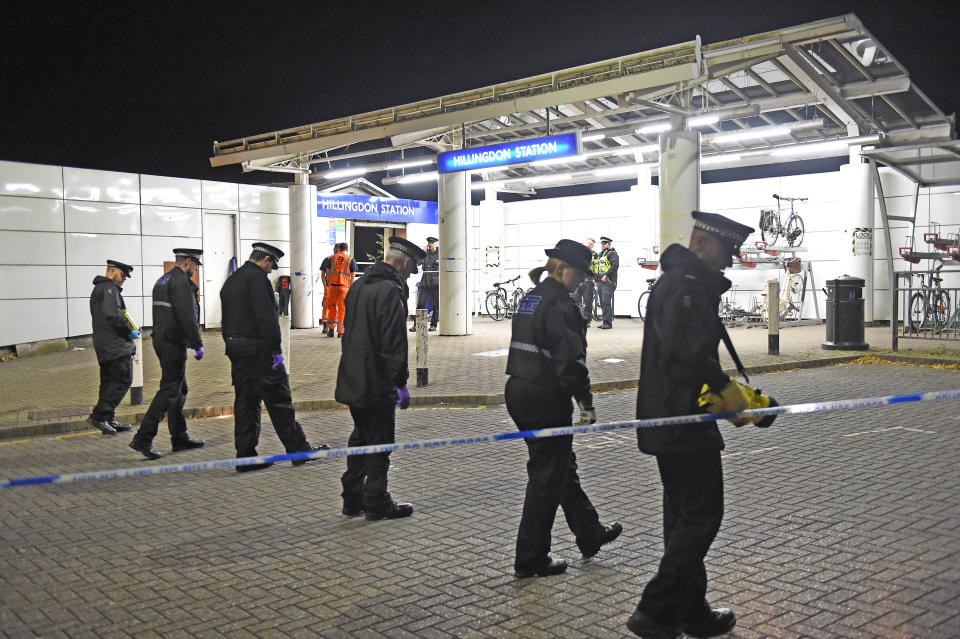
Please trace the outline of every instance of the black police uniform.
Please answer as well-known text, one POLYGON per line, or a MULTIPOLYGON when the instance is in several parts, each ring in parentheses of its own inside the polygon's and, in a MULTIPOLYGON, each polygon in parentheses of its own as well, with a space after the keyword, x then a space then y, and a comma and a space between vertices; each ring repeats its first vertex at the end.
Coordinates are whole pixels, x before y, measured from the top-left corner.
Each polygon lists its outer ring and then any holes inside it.
POLYGON ((257 447, 261 426, 261 401, 265 404, 275 431, 288 453, 312 450, 300 425, 296 420, 288 374, 283 364, 273 369, 273 356, 281 352, 281 336, 277 303, 267 273, 255 263, 247 261, 227 279, 220 292, 222 311, 222 331, 227 355, 231 362, 232 381, 235 389, 235 445, 238 457, 257 456, 257 447))
POLYGON ((610 247, 601 250, 598 255, 601 260, 604 256, 610 261, 610 269, 604 274, 597 274, 596 279, 597 294, 599 295, 601 304, 603 325, 608 326, 612 326, 614 315, 614 295, 617 285, 617 281, 619 265, 619 258, 618 254, 614 248, 610 247), (602 281, 603 275, 606 275, 607 281, 602 281))
POLYGON ((433 251, 427 250, 422 266, 423 274, 419 286, 417 308, 422 309, 431 308, 430 326, 435 328, 438 324, 439 316, 439 249, 434 249, 433 251))
POLYGON ((198 288, 181 268, 175 267, 157 280, 152 292, 153 304, 153 326, 152 343, 161 365, 161 378, 159 387, 133 440, 132 446, 149 447, 158 431, 159 423, 166 413, 169 430, 173 444, 189 439, 183 409, 188 391, 186 376, 187 348, 195 350, 203 347, 199 324, 199 307, 196 293, 198 288))
MULTIPOLYGON (((549 276, 522 299, 512 321, 512 333, 506 372, 509 376, 505 390, 506 406, 519 431, 570 425, 573 417, 572 397, 586 405, 592 405, 589 376, 586 364, 586 323, 565 287, 549 276)), ((558 506, 562 508, 568 525, 575 536, 578 547, 587 555, 594 554, 603 532, 597 512, 580 485, 572 435, 539 439, 524 439, 530 456, 527 465, 528 481, 516 546, 515 569, 519 573, 534 573, 543 569, 549 560, 552 527, 558 506)))
POLYGON ((90 297, 90 308, 93 330, 93 342, 100 369, 100 382, 98 402, 90 416, 91 420, 109 424, 115 420, 115 411, 132 384, 133 373, 132 358, 136 349, 131 327, 122 312, 127 308, 121 294, 122 289, 114 280, 98 274, 93 281, 94 287, 90 297))
MULTIPOLYGON (((663 486, 663 519, 664 553, 657 572, 647 585, 636 610, 669 627, 681 627, 711 613, 705 599, 707 582, 704 558, 719 529, 723 514, 723 480, 720 453, 725 444, 715 421, 636 430, 640 451, 656 456, 663 486)), ((683 246, 675 244, 668 247, 661 257, 662 274, 651 291, 645 322, 636 413, 638 419, 701 413, 696 401, 705 382, 712 388, 724 388, 729 381, 720 364, 718 346, 721 339, 721 326, 717 311, 721 296, 730 286, 730 281, 683 246)))
MULTIPOLYGON (((346 297, 345 331, 334 399, 348 405, 354 421, 354 428, 347 443, 350 447, 394 442, 397 389, 406 385, 409 376, 406 327, 408 288, 395 267, 385 262, 378 262, 367 269, 362 277, 352 285, 346 297)), ((345 510, 365 510, 368 515, 389 509, 393 502, 387 487, 387 473, 389 466, 389 453, 348 456, 346 472, 341 477, 345 510)))

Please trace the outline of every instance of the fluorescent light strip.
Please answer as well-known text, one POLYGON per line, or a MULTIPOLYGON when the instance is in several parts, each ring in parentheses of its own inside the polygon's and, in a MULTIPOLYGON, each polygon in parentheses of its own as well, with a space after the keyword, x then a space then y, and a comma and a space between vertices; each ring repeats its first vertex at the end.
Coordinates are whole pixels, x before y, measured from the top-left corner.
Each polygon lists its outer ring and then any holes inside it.
POLYGON ((719 134, 709 139, 710 143, 722 143, 737 142, 772 137, 779 137, 791 134, 792 128, 785 126, 780 126, 776 127, 765 127, 719 134))
POLYGON ((621 148, 613 152, 613 155, 619 156, 634 155, 640 153, 656 152, 660 149, 658 143, 638 146, 621 148))
POLYGON ((727 162, 733 162, 741 160, 742 156, 739 154, 716 154, 718 155, 713 155, 702 157, 700 163, 703 165, 717 164, 727 162))
POLYGON ((636 133, 641 134, 649 134, 669 131, 673 128, 670 122, 662 122, 644 126, 635 130, 636 133))
POLYGON ((421 173, 411 174, 397 178, 397 183, 404 184, 430 181, 434 181, 438 179, 438 172, 423 172, 421 173))
POLYGON ((800 156, 815 153, 819 153, 837 151, 843 150, 853 144, 873 144, 879 141, 880 135, 867 135, 854 137, 842 138, 834 140, 799 144, 772 149, 770 155, 778 157, 785 157, 800 156))
POLYGON ((354 167, 356 168, 351 168, 335 170, 323 174, 323 178, 328 180, 346 177, 357 176, 365 174, 372 168, 370 167, 354 167))
POLYGON ((584 135, 580 138, 582 142, 586 142, 597 141, 605 138, 607 136, 602 133, 593 133, 591 134, 584 135))
POLYGON ((421 166, 430 165, 434 163, 434 159, 430 158, 431 159, 416 160, 385 165, 385 170, 396 170, 421 166))
POLYGON ((705 115, 692 118, 688 119, 688 127, 697 127, 710 125, 719 122, 719 116, 715 115, 705 115))

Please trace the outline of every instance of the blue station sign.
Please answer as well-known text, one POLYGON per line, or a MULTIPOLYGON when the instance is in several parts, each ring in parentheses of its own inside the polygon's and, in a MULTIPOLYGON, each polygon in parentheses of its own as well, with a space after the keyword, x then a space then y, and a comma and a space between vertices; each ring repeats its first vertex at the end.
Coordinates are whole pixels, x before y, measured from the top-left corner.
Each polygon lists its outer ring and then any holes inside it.
POLYGON ((317 193, 317 216, 360 220, 433 224, 438 224, 438 202, 378 197, 371 196, 317 193))
POLYGON ((518 141, 489 146, 465 149, 444 153, 438 155, 438 171, 444 173, 480 169, 504 165, 573 156, 581 152, 577 133, 570 133, 540 138, 518 141))

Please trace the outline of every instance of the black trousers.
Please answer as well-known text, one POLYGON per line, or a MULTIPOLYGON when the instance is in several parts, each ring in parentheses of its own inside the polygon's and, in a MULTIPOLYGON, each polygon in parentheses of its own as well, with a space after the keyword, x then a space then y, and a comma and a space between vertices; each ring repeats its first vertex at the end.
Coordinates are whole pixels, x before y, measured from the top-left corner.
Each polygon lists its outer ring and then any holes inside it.
POLYGON ((612 324, 614 317, 614 296, 616 284, 609 282, 598 281, 596 284, 602 310, 602 319, 604 324, 612 324))
POLYGON ((579 306, 582 304, 581 311, 585 319, 592 320, 594 293, 594 281, 591 276, 582 281, 574 293, 573 298, 575 303, 579 306))
POLYGON ((128 356, 100 363, 100 380, 98 402, 91 414, 92 419, 101 422, 108 422, 115 418, 115 411, 132 384, 133 375, 132 356, 128 356))
POLYGON ((257 456, 257 448, 261 427, 261 402, 265 404, 275 431, 288 453, 309 450, 309 444, 301 427, 296 421, 288 375, 283 364, 276 370, 271 369, 272 359, 269 355, 248 358, 230 356, 235 397, 234 408, 235 425, 234 434, 237 457, 257 456))
MULTIPOLYGON (((354 455, 347 457, 347 471, 340 477, 343 489, 342 496, 345 504, 362 505, 368 511, 382 510, 391 503, 392 498, 387 489, 387 474, 389 467, 389 453, 354 455)), ((348 440, 348 447, 392 443, 395 435, 395 401, 362 407, 350 405, 350 411, 354 421, 354 428, 348 440)))
MULTIPOLYGON (((551 543, 551 532, 558 507, 562 508, 567 523, 580 549, 592 547, 602 533, 602 528, 595 508, 581 487, 573 444, 572 435, 539 439, 525 439, 529 455, 527 466, 528 480, 516 545, 515 569, 519 571, 537 570, 548 562, 551 543)), ((571 425, 573 413, 573 404, 570 398, 550 394, 542 387, 512 376, 507 382, 505 391, 507 410, 520 431, 571 425)))
POLYGON ((704 559, 720 527, 724 510, 722 464, 719 451, 712 452, 665 455, 658 455, 657 459, 664 491, 663 497, 664 553, 657 572, 644 589, 638 608, 647 615, 663 623, 674 626, 697 620, 711 611, 705 599, 707 581, 704 559))
POLYGON ((431 310, 430 321, 430 326, 437 326, 439 318, 439 286, 434 286, 428 287, 420 286, 418 292, 417 309, 424 309, 428 308, 428 300, 430 300, 430 306, 431 310))
POLYGON ((188 391, 185 372, 187 353, 186 347, 181 344, 174 344, 160 340, 154 340, 153 345, 161 366, 161 378, 159 387, 134 438, 140 444, 150 444, 158 432, 159 424, 166 415, 169 430, 172 440, 187 436, 187 428, 183 410, 188 391))

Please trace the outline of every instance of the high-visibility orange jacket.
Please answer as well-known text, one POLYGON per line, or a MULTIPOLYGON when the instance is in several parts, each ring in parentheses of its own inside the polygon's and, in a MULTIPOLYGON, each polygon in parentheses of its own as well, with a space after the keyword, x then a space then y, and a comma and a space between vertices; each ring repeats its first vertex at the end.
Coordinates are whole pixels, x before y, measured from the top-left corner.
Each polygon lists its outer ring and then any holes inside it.
POLYGON ((342 252, 331 255, 331 269, 328 275, 328 285, 350 286, 351 282, 351 276, 353 272, 350 268, 352 260, 351 256, 347 252, 342 252))

